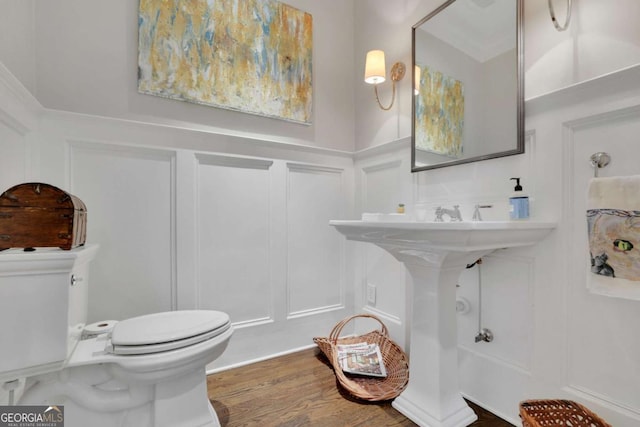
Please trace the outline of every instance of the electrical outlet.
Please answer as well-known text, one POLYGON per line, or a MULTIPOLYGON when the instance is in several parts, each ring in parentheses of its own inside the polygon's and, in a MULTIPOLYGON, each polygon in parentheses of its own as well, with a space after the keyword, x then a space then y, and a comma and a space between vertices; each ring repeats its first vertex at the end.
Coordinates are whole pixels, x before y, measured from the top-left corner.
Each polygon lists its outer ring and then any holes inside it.
POLYGON ((368 304, 370 304, 374 305, 376 302, 376 286, 372 284, 367 284, 366 287, 366 299, 368 304))

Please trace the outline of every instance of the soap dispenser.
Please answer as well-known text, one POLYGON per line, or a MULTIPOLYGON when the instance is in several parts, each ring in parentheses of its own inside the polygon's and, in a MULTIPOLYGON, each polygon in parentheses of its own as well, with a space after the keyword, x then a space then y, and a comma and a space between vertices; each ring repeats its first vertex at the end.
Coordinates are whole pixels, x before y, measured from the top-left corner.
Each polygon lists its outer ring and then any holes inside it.
POLYGON ((514 189, 514 193, 512 195, 509 199, 510 209, 510 219, 515 220, 525 219, 529 218, 529 199, 527 195, 523 192, 523 188, 520 184, 520 178, 509 178, 516 181, 516 185, 514 189))

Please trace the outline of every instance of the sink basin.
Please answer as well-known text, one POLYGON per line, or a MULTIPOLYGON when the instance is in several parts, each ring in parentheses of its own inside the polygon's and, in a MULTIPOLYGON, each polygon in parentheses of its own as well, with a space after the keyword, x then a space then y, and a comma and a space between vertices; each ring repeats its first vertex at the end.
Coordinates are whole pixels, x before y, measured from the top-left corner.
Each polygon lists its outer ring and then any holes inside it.
POLYGON ((535 244, 544 238, 556 227, 556 223, 546 222, 524 221, 443 222, 333 220, 329 223, 350 240, 372 243, 386 250, 405 265, 412 279, 412 287, 407 293, 407 306, 411 308, 411 316, 406 320, 411 333, 408 350, 411 363, 409 384, 402 394, 393 401, 392 406, 420 426, 437 427, 462 427, 473 423, 477 417, 461 396, 458 385, 457 328, 455 310, 456 286, 460 274, 468 264, 497 249, 526 246, 535 244))
POLYGON ((470 222, 418 222, 414 221, 394 222, 350 220, 334 220, 329 223, 350 240, 370 242, 376 244, 389 245, 394 244, 406 247, 455 252, 471 252, 530 245, 535 244, 556 227, 556 223, 532 221, 492 221, 470 222))

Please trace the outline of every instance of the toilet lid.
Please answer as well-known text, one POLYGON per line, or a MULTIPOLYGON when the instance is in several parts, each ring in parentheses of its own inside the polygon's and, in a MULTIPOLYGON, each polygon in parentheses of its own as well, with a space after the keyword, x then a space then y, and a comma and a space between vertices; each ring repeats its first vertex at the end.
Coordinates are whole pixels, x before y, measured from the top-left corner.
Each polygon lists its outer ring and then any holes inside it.
POLYGON ((131 355, 153 353, 181 348, 210 339, 224 332, 230 328, 230 319, 226 313, 208 310, 183 310, 179 311, 156 313, 137 317, 118 322, 113 329, 111 339, 111 351, 116 354, 131 355))

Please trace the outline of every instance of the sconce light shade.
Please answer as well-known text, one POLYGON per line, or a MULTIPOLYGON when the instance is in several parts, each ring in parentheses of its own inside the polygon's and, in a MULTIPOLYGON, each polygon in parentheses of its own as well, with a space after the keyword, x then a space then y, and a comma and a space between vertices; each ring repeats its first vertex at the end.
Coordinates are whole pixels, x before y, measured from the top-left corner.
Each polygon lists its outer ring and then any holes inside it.
POLYGON ((395 89, 396 82, 400 81, 404 77, 406 68, 404 64, 400 62, 396 62, 392 67, 391 71, 392 91, 392 97, 391 102, 388 107, 383 106, 380 102, 378 94, 378 84, 382 83, 386 80, 385 59, 384 51, 379 50, 372 50, 367 53, 365 69, 365 82, 374 85, 374 91, 377 103, 381 109, 388 110, 392 107, 395 99, 396 87, 395 89))
POLYGON ((417 95, 419 94, 420 90, 421 70, 421 69, 418 65, 414 65, 414 94, 417 95))
POLYGON ((386 78, 385 61, 385 56, 383 50, 372 50, 367 53, 366 60, 365 71, 365 75, 364 79, 366 83, 373 84, 378 84, 384 82, 386 78))

